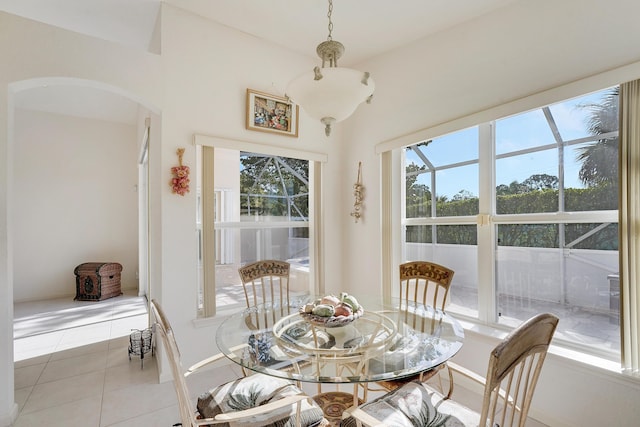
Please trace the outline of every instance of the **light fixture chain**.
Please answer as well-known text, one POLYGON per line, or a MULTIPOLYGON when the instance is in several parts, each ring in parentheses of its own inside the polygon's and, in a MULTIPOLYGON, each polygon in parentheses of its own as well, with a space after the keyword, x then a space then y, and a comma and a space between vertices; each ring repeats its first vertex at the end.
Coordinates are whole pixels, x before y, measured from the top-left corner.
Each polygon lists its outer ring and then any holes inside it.
POLYGON ((329 32, 327 40, 331 41, 332 37, 333 23, 331 19, 333 8, 333 4, 332 0, 328 0, 329 6, 328 12, 327 16, 329 21, 328 28, 329 32))

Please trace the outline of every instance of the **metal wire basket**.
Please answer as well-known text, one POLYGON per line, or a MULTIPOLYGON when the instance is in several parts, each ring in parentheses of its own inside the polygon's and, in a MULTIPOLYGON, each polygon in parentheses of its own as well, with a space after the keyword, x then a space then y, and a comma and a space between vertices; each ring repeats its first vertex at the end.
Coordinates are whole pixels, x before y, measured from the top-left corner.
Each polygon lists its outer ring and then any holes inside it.
POLYGON ((151 352, 152 356, 154 356, 154 350, 152 341, 153 335, 151 328, 146 329, 142 330, 133 329, 130 335, 130 340, 128 350, 128 356, 130 361, 132 355, 140 356, 141 362, 141 369, 143 368, 144 358, 144 354, 151 352))

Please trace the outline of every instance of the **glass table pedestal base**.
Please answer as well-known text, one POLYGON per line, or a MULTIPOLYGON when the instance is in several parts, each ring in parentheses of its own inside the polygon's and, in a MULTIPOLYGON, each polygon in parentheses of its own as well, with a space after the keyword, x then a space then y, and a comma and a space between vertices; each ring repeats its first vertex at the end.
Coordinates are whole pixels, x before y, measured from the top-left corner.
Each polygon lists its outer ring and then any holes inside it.
MULTIPOLYGON (((338 391, 332 391, 318 394, 313 397, 314 401, 322 408, 326 419, 330 422, 331 426, 339 426, 343 411, 354 405, 354 394, 338 391)), ((358 398, 358 405, 365 403, 360 399, 358 398)))

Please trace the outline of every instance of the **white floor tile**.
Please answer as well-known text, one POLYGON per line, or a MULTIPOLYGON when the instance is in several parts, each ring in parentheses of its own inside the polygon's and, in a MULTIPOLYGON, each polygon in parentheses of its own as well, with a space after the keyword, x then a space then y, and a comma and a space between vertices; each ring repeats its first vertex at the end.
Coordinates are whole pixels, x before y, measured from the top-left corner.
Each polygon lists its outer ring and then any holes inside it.
MULTIPOLYGON (((129 360, 129 355, 128 350, 129 342, 128 338, 122 337, 109 340, 109 346, 107 352, 107 368, 122 365, 134 364, 139 367, 140 365, 140 357, 135 355, 131 355, 131 360, 129 360)), ((147 361, 154 359, 150 354, 145 354, 145 361, 143 365, 147 365, 147 361)))
POLYGON ((65 331, 56 349, 56 351, 66 350, 72 348, 85 346, 97 342, 108 341, 111 337, 111 331, 110 322, 104 322, 102 323, 89 325, 65 330, 65 331))
POLYGON ((23 408, 31 393, 34 387, 30 386, 28 387, 20 388, 16 388, 15 393, 14 391, 15 400, 18 405, 18 411, 22 411, 23 408))
POLYGON ((181 422, 177 405, 172 406, 141 415, 111 424, 102 424, 101 427, 169 427, 176 423, 181 422))
POLYGON ((47 364, 45 363, 23 366, 14 368, 14 388, 19 389, 36 385, 42 374, 47 364))
POLYGON ((26 413, 22 413, 14 425, 14 427, 40 427, 44 426, 51 427, 100 427, 100 410, 101 396, 96 395, 49 407, 34 412, 26 413))
POLYGON ((104 370, 70 377, 35 385, 23 409, 21 415, 69 403, 90 397, 100 397, 103 391, 104 375, 104 370))
POLYGON ((78 356, 57 360, 53 360, 48 363, 39 379, 39 383, 45 383, 59 380, 65 378, 72 378, 79 375, 93 373, 98 373, 104 376, 104 372, 106 368, 107 353, 90 353, 78 356))
POLYGON ((107 368, 105 377, 104 392, 110 392, 116 390, 141 384, 147 384, 158 385, 157 363, 155 358, 150 357, 145 359, 144 368, 141 369, 139 361, 134 359, 128 364, 120 364, 116 366, 107 368))
POLYGON ((172 382, 166 382, 161 384, 140 384, 107 392, 104 393, 103 399, 101 425, 106 426, 124 421, 137 416, 151 413, 176 404, 176 396, 172 382))
POLYGON ((96 353, 104 353, 108 351, 109 344, 108 340, 104 341, 92 342, 88 344, 80 346, 71 346, 64 350, 58 350, 51 354, 50 361, 54 361, 59 360, 81 356, 96 353))

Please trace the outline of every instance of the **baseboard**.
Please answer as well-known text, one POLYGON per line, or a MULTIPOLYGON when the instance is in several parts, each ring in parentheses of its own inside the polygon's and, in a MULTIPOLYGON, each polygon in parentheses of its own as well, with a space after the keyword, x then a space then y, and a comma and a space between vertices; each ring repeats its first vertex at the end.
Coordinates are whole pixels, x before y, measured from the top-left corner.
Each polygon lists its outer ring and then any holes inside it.
POLYGON ((535 410, 537 408, 531 407, 529 411, 528 417, 546 425, 556 427, 575 427, 575 424, 569 422, 565 420, 560 420, 554 417, 549 416, 545 411, 535 410))
POLYGON ((14 403, 9 413, 5 414, 0 414, 0 427, 11 427, 16 420, 18 415, 18 407, 17 403, 14 403))

